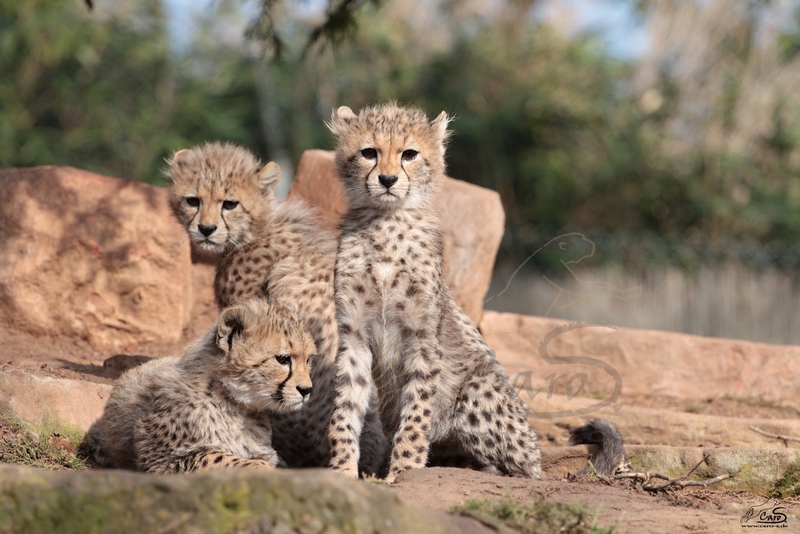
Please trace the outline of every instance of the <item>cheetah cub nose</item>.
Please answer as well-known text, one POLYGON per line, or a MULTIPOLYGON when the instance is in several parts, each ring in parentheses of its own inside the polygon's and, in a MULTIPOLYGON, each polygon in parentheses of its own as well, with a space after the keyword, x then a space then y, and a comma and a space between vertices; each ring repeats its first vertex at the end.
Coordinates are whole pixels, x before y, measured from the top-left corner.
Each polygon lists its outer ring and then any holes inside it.
POLYGON ((303 398, 304 402, 308 397, 312 391, 312 387, 298 386, 297 385, 297 389, 303 398))
POLYGON ((207 237, 211 235, 217 228, 217 226, 215 225, 204 225, 200 224, 199 226, 198 224, 198 229, 203 235, 207 237))
POLYGON ((398 178, 396 175, 378 175, 378 179, 381 185, 382 185, 388 189, 397 182, 398 178))

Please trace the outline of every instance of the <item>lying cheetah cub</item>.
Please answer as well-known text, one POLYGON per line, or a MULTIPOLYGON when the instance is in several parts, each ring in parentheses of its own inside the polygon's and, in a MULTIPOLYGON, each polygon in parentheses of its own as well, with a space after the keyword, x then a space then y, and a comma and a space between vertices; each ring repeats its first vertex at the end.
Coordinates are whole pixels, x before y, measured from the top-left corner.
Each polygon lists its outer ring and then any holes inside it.
POLYGON ((374 386, 377 390, 384 429, 394 435, 388 480, 407 469, 426 466, 431 445, 439 452, 466 454, 477 466, 515 476, 540 478, 540 452, 537 439, 527 420, 527 408, 517 394, 475 326, 451 299, 442 274, 442 236, 435 201, 445 176, 444 157, 448 118, 444 112, 431 123, 420 110, 390 104, 363 109, 357 116, 346 106, 335 111, 329 126, 337 138, 336 164, 350 207, 343 221, 335 267, 335 293, 340 345, 337 361, 337 405, 328 431, 332 450, 332 467, 354 477, 359 453, 358 441, 366 406, 374 386))
MULTIPOLYGON (((315 340, 317 351, 312 367, 314 393, 301 412, 273 416, 273 446, 290 467, 327 467, 330 462, 327 428, 333 408, 334 386, 334 366, 338 342, 333 291, 333 269, 336 251, 336 238, 332 233, 319 228, 314 214, 299 201, 279 200, 274 197, 275 186, 280 176, 280 166, 272 162, 263 165, 246 149, 229 144, 209 143, 196 148, 177 152, 172 159, 168 173, 172 181, 170 192, 171 204, 180 221, 186 228, 195 251, 218 258, 215 292, 219 306, 227 306, 248 297, 264 296, 294 310, 299 318, 304 321, 315 340)), ((371 411, 367 416, 362 442, 361 472, 374 474, 383 471, 388 461, 388 443, 376 413, 371 411)))
POLYGON ((252 299, 242 304, 223 310, 215 326, 187 348, 183 356, 156 359, 126 373, 117 381, 101 418, 91 430, 96 442, 94 456, 99 465, 158 473, 173 473, 231 467, 273 468, 281 459, 271 446, 271 429, 267 411, 288 411, 300 409, 309 397, 312 387, 309 371, 309 360, 315 349, 312 337, 302 324, 290 318, 286 311, 261 299, 252 299))

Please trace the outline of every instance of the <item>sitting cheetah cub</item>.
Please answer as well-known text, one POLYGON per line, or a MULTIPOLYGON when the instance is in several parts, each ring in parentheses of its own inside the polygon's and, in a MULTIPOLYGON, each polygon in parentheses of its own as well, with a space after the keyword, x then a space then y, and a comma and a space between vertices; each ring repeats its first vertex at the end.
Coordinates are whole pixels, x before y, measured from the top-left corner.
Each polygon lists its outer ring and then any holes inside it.
POLYGON ((315 349, 312 337, 302 324, 290 318, 286 311, 261 299, 252 299, 239 305, 222 310, 215 326, 187 348, 183 356, 156 359, 125 373, 115 384, 103 415, 91 431, 96 441, 94 456, 100 465, 159 473, 174 473, 231 467, 273 468, 281 459, 271 446, 270 422, 267 412, 299 410, 308 399, 313 387, 309 373, 309 360, 315 349))
POLYGON ((464 455, 483 468, 521 477, 540 478, 540 452, 537 439, 527 420, 527 410, 476 327, 451 299, 442 274, 442 235, 435 201, 445 176, 444 157, 448 118, 445 112, 430 123, 422 111, 390 104, 363 109, 357 116, 346 106, 335 111, 329 126, 337 138, 336 165, 350 207, 342 222, 335 268, 335 293, 340 345, 337 361, 337 404, 329 428, 332 467, 354 477, 359 456, 358 440, 367 403, 375 386, 380 402, 380 414, 385 430, 394 435, 388 480, 392 481, 402 470, 425 467, 432 445, 437 452, 464 455))
MULTIPOLYGON (((327 428, 333 409, 334 387, 334 368, 338 342, 333 291, 333 269, 336 251, 336 237, 318 226, 315 215, 299 201, 279 200, 274 197, 275 186, 280 176, 280 168, 274 161, 263 165, 246 149, 229 144, 209 143, 190 150, 180 150, 173 156, 168 173, 171 179, 170 202, 178 218, 187 230, 194 251, 218 258, 215 293, 220 308, 256 295, 266 297, 292 309, 304 321, 315 341, 317 349, 311 372, 315 392, 301 411, 273 416, 273 445, 289 467, 327 467, 330 462, 327 428)), ((362 442, 363 456, 359 471, 374 474, 385 471, 389 446, 376 413, 372 410, 367 416, 362 442)))

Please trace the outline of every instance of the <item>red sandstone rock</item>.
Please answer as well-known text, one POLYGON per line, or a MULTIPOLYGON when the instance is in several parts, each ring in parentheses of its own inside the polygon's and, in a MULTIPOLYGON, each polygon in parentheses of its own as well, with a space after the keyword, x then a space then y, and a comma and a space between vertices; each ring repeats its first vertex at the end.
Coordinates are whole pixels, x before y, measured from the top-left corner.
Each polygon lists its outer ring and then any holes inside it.
POLYGON ((545 318, 487 311, 480 325, 486 341, 496 352, 498 359, 516 385, 542 389, 546 392, 557 377, 556 392, 562 392, 568 380, 572 380, 573 395, 584 396, 590 395, 599 400, 611 394, 620 381, 623 395, 661 395, 690 399, 703 399, 722 397, 796 401, 800 394, 800 347, 775 345, 649 330, 578 324, 545 318), (547 345, 547 356, 555 359, 547 363, 540 355, 540 345, 549 337, 553 337, 547 345), (587 375, 582 391, 577 391, 583 380, 581 374, 587 375), (572 362, 562 359, 569 356, 582 358, 572 362))
POLYGON ((166 190, 145 184, 108 177, 68 167, 39 167, 0 170, 0 231, 4 237, 0 241, 0 323, 38 334, 71 336, 85 339, 98 346, 116 349, 145 342, 173 343, 179 341, 190 316, 192 300, 190 251, 185 232, 174 218, 168 206, 166 190))
POLYGON ((43 428, 58 431, 77 429, 85 431, 101 416, 112 387, 108 385, 85 381, 60 378, 40 377, 17 371, 0 371, 0 411, 5 415, 32 425, 34 430, 43 428))

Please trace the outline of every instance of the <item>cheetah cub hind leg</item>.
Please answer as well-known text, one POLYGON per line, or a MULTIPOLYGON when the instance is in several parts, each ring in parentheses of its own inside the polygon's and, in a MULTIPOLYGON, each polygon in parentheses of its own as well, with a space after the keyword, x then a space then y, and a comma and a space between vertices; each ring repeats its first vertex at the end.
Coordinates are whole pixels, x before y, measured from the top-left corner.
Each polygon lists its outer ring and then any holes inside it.
POLYGON ((171 473, 182 473, 220 469, 237 468, 272 470, 273 466, 268 460, 259 458, 251 459, 241 458, 220 450, 196 450, 187 455, 171 461, 163 461, 141 466, 144 471, 158 474, 171 473))
POLYGON ((266 460, 258 458, 254 459, 246 459, 231 455, 222 451, 208 451, 206 452, 199 452, 192 457, 194 469, 187 469, 187 471, 196 470, 206 470, 230 468, 250 468, 270 470, 273 469, 272 465, 266 460))
POLYGON ((468 377, 456 401, 454 426, 456 434, 464 450, 475 459, 484 471, 501 473, 505 475, 541 479, 541 455, 537 437, 528 423, 528 409, 509 382, 497 362, 475 372, 468 377))

